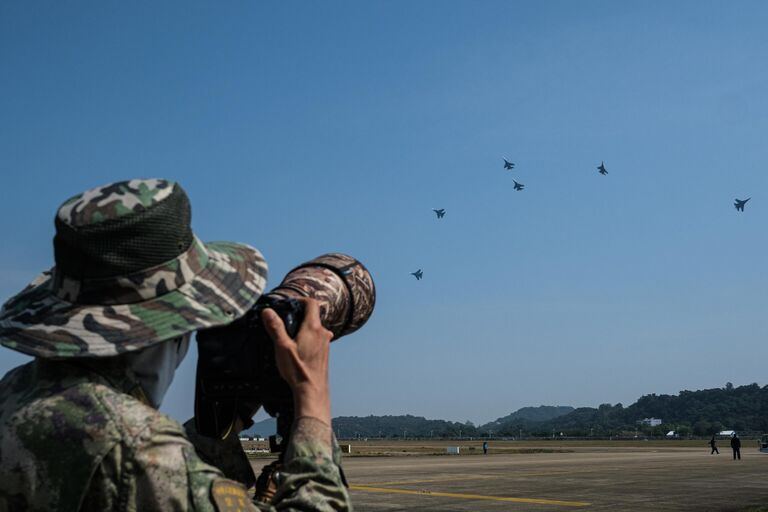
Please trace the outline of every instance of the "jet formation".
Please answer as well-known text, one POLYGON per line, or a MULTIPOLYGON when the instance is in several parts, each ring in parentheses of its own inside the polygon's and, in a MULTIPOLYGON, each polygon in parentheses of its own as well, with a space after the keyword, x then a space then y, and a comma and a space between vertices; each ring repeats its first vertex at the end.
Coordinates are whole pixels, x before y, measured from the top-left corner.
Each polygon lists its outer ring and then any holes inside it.
MULTIPOLYGON (((507 159, 503 159, 504 161, 504 169, 507 170, 511 170, 513 169, 515 164, 511 162, 510 163, 507 159)), ((513 180, 514 186, 514 190, 517 191, 521 191, 523 190, 525 185, 513 180)))
MULTIPOLYGON (((752 198, 748 198, 743 200, 739 199, 735 199, 734 207, 737 211, 744 212, 745 204, 752 198)), ((515 164, 504 158, 504 170, 512 170, 515 168, 515 164)), ((601 163, 597 168, 599 174, 604 175, 609 174, 602 160, 601 163)), ((438 219, 442 219, 445 214, 445 209, 433 209, 433 211, 436 215, 438 219)), ((513 181, 515 191, 521 191, 524 189, 525 185, 514 180, 513 181)), ((410 273, 418 280, 421 280, 423 276, 422 268, 414 272, 410 273)))

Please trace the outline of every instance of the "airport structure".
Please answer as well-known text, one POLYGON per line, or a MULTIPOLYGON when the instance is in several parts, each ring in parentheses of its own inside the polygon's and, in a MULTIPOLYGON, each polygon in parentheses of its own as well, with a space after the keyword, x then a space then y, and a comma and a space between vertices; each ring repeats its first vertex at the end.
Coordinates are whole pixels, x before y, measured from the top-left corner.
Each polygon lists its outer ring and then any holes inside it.
POLYGON ((639 424, 646 425, 653 427, 658 426, 662 424, 662 420, 658 418, 645 418, 643 419, 638 421, 639 424))

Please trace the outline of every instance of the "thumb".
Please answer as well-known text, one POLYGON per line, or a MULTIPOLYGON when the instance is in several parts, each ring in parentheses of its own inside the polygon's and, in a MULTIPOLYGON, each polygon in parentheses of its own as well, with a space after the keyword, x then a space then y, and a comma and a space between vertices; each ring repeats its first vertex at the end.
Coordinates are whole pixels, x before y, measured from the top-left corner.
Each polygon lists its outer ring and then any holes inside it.
POLYGON ((284 347, 289 346, 292 341, 288 335, 283 322, 279 315, 271 309, 264 309, 261 314, 261 318, 265 329, 276 345, 284 347))

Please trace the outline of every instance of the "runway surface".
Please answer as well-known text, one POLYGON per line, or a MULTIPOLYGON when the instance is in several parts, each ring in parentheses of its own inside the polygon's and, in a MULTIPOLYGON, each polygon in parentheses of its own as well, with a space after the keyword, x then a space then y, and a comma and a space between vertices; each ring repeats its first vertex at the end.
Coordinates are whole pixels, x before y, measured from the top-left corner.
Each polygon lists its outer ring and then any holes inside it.
POLYGON ((399 511, 536 511, 541 512, 578 510, 603 511, 734 511, 768 503, 768 454, 760 454, 753 448, 743 450, 741 461, 732 461, 730 449, 722 449, 720 455, 710 456, 706 448, 637 449, 625 450, 578 450, 572 453, 552 453, 455 456, 345 457, 344 467, 350 486, 355 510, 359 512, 399 511))

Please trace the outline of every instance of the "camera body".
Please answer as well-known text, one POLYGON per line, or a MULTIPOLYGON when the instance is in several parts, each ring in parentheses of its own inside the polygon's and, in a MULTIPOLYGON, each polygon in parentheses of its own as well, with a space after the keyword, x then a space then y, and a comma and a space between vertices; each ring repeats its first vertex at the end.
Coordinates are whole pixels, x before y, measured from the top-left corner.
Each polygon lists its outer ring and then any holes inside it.
POLYGON ((261 313, 265 308, 273 309, 282 319, 290 337, 295 339, 304 317, 304 305, 298 298, 305 297, 317 300, 320 306, 320 318, 323 325, 334 334, 334 340, 355 331, 369 319, 375 303, 375 289, 371 275, 359 261, 347 255, 332 253, 321 256, 299 266, 288 273, 279 286, 260 298, 244 316, 225 326, 200 331, 197 335, 198 355, 195 400, 195 420, 198 433, 204 436, 223 439, 230 435, 238 417, 248 427, 252 417, 262 405, 269 414, 278 418, 278 433, 285 439, 293 416, 293 399, 291 390, 281 377, 276 365, 273 342, 262 324, 261 313))
POLYGON ((273 416, 279 411, 280 405, 292 399, 291 391, 287 384, 280 376, 275 362, 274 345, 261 322, 261 312, 265 309, 272 309, 280 316, 290 337, 295 338, 304 316, 304 306, 299 300, 275 295, 264 295, 248 313, 228 326, 225 334, 213 330, 201 331, 198 335, 198 363, 196 389, 195 418, 198 432, 209 437, 227 437, 238 416, 247 426, 252 415, 262 406, 273 416))

